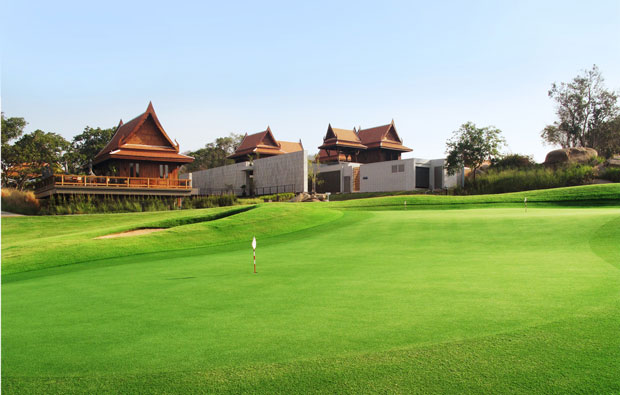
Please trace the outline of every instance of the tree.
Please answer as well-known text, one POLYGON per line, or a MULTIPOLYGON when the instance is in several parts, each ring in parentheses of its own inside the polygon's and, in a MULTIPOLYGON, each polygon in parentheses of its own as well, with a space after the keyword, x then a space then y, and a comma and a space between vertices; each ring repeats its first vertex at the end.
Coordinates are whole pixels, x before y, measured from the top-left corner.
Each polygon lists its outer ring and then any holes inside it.
POLYGON ((45 166, 49 166, 56 171, 60 169, 63 156, 69 148, 69 143, 60 135, 53 133, 47 133, 41 130, 37 130, 32 133, 24 135, 11 147, 7 156, 3 151, 3 167, 6 159, 8 178, 11 178, 17 189, 23 189, 35 178, 39 176, 45 166))
POLYGON ((505 141, 501 134, 500 130, 491 126, 487 127, 477 128, 473 122, 467 122, 460 127, 446 143, 446 151, 447 155, 446 164, 448 174, 453 175, 465 166, 471 168, 475 183, 476 170, 486 161, 491 161, 500 155, 499 149, 505 145, 505 141))
POLYGON ((212 168, 234 163, 234 161, 226 158, 230 155, 233 154, 237 146, 240 144, 244 137, 245 136, 232 133, 227 137, 219 137, 214 142, 208 143, 205 147, 193 152, 188 152, 187 155, 194 157, 194 162, 184 166, 183 172, 190 172, 212 168))
POLYGON ((83 172, 96 155, 101 151, 112 138, 117 128, 109 128, 105 129, 99 128, 93 128, 86 126, 83 132, 72 139, 71 148, 65 157, 67 162, 66 171, 72 173, 83 172))
POLYGON ((14 156, 12 144, 10 144, 12 140, 19 138, 23 133, 23 131, 27 123, 24 118, 14 117, 6 119, 4 113, 0 113, 1 123, 1 142, 2 158, 1 162, 2 174, 2 185, 7 187, 9 180, 9 170, 11 166, 11 160, 14 156))
POLYGON ((618 96, 615 92, 607 90, 604 86, 604 80, 597 66, 595 64, 591 70, 586 70, 568 83, 553 83, 548 93, 549 97, 556 102, 556 114, 558 118, 552 125, 548 125, 541 131, 541 136, 545 142, 555 145, 559 145, 563 148, 578 147, 588 147, 600 149, 605 138, 604 131, 605 125, 619 115, 619 108, 617 104, 618 96))
POLYGON ((308 158, 308 177, 312 184, 312 193, 316 193, 316 186, 321 184, 322 180, 317 179, 320 172, 320 166, 319 155, 318 153, 308 158))
POLYGON ((609 158, 616 154, 620 154, 620 114, 610 121, 603 124, 598 131, 599 139, 596 148, 599 154, 609 158))

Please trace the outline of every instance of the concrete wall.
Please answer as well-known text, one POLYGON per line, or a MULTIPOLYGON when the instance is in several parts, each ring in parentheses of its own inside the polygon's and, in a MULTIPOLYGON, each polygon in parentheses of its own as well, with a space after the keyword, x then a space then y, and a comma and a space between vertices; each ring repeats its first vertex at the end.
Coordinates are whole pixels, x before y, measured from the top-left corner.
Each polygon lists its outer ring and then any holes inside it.
POLYGON ((405 159, 401 160, 364 164, 360 166, 360 192, 379 192, 394 191, 413 190, 415 187, 415 159, 405 159), (392 166, 396 166, 396 172, 392 172, 392 166))
POLYGON ((243 193, 242 185, 247 185, 246 171, 249 167, 249 162, 242 162, 225 166, 193 172, 191 174, 193 188, 198 188, 198 195, 207 195, 223 193, 227 191, 233 191, 237 196, 243 193))
POLYGON ((280 187, 280 192, 285 188, 287 192, 307 192, 307 187, 308 171, 307 150, 260 159, 254 160, 253 170, 254 182, 254 187, 260 190, 271 187, 280 187))
POLYGON ((344 181, 347 175, 350 179, 349 191, 353 191, 353 182, 354 184, 353 175, 353 168, 362 166, 358 163, 345 162, 340 163, 332 164, 321 164, 319 167, 319 173, 325 173, 335 171, 340 171, 340 187, 339 191, 333 191, 336 192, 344 192, 346 188, 345 189, 344 181))
POLYGON ((249 193, 250 180, 249 175, 253 173, 253 181, 255 190, 260 194, 266 194, 280 192, 307 192, 307 150, 292 153, 254 160, 252 166, 248 161, 195 172, 191 173, 192 183, 193 188, 197 188, 200 195, 213 194, 219 194, 228 190, 232 191, 237 195, 242 195, 243 191, 242 186, 246 184, 246 193, 249 193))
POLYGON ((448 176, 444 168, 445 163, 445 159, 439 159, 429 160, 417 158, 410 158, 401 160, 364 164, 360 165, 360 192, 379 192, 413 190, 418 189, 416 186, 416 168, 421 167, 429 168, 429 189, 435 189, 452 188, 457 186, 458 175, 448 176), (441 179, 436 179, 435 168, 440 168, 441 179), (396 172, 392 172, 393 166, 396 166, 396 172))

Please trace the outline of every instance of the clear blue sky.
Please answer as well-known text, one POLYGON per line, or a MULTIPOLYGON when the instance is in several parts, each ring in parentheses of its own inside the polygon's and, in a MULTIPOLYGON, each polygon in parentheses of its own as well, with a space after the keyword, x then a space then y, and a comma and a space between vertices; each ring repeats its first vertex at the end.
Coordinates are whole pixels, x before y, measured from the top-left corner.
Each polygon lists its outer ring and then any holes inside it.
POLYGON ((315 152, 330 122, 337 127, 369 127, 389 123, 393 117, 404 143, 415 150, 410 156, 433 158, 444 156, 446 138, 463 123, 470 120, 480 126, 493 125, 503 130, 510 152, 533 154, 540 162, 550 147, 543 146, 538 132, 554 119, 554 108, 546 93, 553 81, 569 81, 583 69, 598 64, 609 88, 620 89, 620 1, 405 2, 319 1, 297 2, 82 1, 46 1, 2 0, 2 110, 6 116, 24 116, 29 123, 28 132, 38 128, 71 138, 86 126, 115 127, 120 117, 127 121, 145 110, 151 99, 167 133, 180 142, 182 151, 198 149, 219 136, 263 130, 269 123, 277 139, 295 141, 301 138, 307 150, 315 152))

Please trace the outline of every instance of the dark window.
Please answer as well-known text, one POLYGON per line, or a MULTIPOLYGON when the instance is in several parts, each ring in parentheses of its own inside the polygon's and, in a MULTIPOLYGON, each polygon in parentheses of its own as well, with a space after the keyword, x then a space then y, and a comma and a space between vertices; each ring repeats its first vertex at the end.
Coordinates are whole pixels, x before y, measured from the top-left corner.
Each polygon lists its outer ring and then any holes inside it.
POLYGON ((130 165, 130 177, 134 177, 134 164, 132 163, 128 164, 130 165))
POLYGON ((404 164, 399 164, 398 167, 398 172, 404 172, 404 164))
POLYGON ((396 173, 398 170, 398 166, 396 165, 392 165, 392 173, 396 173))

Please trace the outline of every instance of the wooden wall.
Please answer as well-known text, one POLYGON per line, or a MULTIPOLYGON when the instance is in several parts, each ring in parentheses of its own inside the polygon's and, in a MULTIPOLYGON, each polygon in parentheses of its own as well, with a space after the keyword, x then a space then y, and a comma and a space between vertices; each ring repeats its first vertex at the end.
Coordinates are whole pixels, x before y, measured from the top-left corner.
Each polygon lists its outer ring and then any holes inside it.
MULTIPOLYGON (((132 160, 118 160, 114 161, 109 161, 98 166, 94 170, 95 173, 99 175, 115 175, 122 177, 130 177, 130 163, 139 163, 139 177, 150 178, 160 178, 160 165, 168 165, 168 178, 173 179, 178 179, 180 164, 176 163, 138 161, 132 160), (116 168, 116 174, 112 170, 112 168, 116 168)), ((134 172, 134 177, 138 176, 134 172)))
POLYGON ((136 144, 158 146, 162 146, 171 147, 170 143, 162 136, 151 116, 150 115, 137 132, 136 132, 125 142, 128 144, 136 144))

